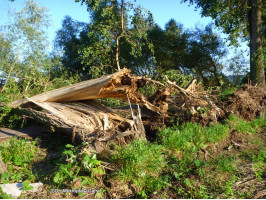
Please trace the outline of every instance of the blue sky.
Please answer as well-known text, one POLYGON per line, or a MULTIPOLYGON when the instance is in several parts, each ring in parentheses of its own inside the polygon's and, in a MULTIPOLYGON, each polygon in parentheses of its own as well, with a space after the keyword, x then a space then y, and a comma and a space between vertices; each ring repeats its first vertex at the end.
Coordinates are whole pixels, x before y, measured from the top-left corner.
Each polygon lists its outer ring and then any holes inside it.
MULTIPOLYGON (((179 0, 137 0, 137 3, 144 7, 146 9, 150 10, 153 15, 155 22, 163 28, 166 23, 172 18, 184 25, 184 28, 194 28, 195 24, 199 24, 206 25, 211 22, 211 18, 201 18, 199 11, 195 12, 193 6, 188 7, 189 3, 181 4, 179 0)), ((86 6, 79 3, 75 3, 74 0, 38 0, 39 4, 46 7, 49 12, 51 20, 51 26, 49 29, 49 40, 51 41, 54 39, 56 31, 61 28, 61 23, 65 15, 70 15, 73 19, 84 22, 89 22, 89 14, 86 9, 86 6)), ((6 0, 0 0, 0 26, 8 22, 8 10, 14 10, 19 11, 23 6, 25 2, 24 0, 16 0, 13 2, 6 0)))
MULTIPOLYGON (((187 3, 180 4, 181 0, 137 0, 137 4, 139 4, 146 9, 151 11, 153 15, 155 23, 164 28, 165 24, 172 18, 181 23, 187 29, 193 29, 197 25, 203 28, 208 24, 212 22, 212 18, 208 17, 201 18, 200 11, 201 10, 195 11, 195 6, 191 6, 187 3)), ((61 28, 61 23, 65 15, 70 15, 73 19, 84 22, 89 22, 89 14, 85 5, 81 5, 80 3, 77 3, 73 0, 38 0, 39 4, 46 7, 50 16, 51 21, 51 25, 48 31, 50 44, 51 44, 55 37, 57 30, 61 28)), ((24 4, 25 4, 25 0, 16 0, 13 2, 6 0, 0 0, 0 25, 3 25, 8 22, 8 11, 11 10, 20 11, 24 4)), ((247 45, 244 43, 242 49, 247 49, 247 45)), ((221 33, 219 34, 224 38, 227 36, 221 33)))

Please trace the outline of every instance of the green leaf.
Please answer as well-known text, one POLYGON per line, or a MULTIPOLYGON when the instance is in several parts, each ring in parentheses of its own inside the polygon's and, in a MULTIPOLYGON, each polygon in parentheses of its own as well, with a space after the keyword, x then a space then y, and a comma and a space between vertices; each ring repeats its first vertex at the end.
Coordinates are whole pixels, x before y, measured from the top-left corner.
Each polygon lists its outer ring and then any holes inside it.
POLYGON ((68 144, 64 147, 69 148, 74 148, 74 146, 70 144, 68 144))
POLYGON ((97 173, 101 175, 105 174, 105 172, 102 167, 98 167, 97 169, 97 173))
POLYGON ((8 179, 10 176, 11 175, 7 172, 3 172, 1 175, 1 178, 8 179))
POLYGON ((23 182, 23 190, 32 190, 33 188, 33 186, 29 184, 31 183, 27 180, 23 182))
POLYGON ((54 182, 56 183, 60 183, 60 174, 58 173, 56 173, 53 179, 54 182))

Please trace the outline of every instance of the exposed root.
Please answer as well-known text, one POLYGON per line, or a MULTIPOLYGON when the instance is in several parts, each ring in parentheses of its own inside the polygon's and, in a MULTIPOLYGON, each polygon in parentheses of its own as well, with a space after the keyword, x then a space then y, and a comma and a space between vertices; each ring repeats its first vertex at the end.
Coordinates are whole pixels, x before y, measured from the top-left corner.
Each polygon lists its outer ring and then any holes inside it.
POLYGON ((204 152, 204 158, 206 162, 207 160, 207 156, 208 156, 213 159, 215 158, 213 157, 212 157, 210 153, 205 149, 201 148, 200 150, 204 152))
POLYGON ((232 145, 236 146, 237 147, 247 147, 243 145, 237 143, 232 140, 231 141, 232 145))

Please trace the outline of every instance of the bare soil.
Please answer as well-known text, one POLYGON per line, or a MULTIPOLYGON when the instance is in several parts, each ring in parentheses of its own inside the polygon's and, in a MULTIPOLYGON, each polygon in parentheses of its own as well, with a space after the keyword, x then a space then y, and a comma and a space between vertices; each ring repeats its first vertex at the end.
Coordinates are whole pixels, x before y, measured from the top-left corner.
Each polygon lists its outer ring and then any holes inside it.
POLYGON ((252 86, 248 85, 245 85, 238 89, 224 101, 223 106, 223 108, 227 114, 234 114, 244 119, 249 121, 259 116, 263 115, 266 111, 266 90, 262 88, 252 86))

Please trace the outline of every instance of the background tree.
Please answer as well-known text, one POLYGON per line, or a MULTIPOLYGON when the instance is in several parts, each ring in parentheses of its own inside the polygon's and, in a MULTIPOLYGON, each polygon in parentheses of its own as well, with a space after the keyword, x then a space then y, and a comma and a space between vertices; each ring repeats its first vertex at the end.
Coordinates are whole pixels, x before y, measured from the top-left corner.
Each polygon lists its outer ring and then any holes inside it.
POLYGON ((172 19, 165 25, 165 30, 163 30, 157 26, 150 31, 149 32, 149 37, 154 45, 154 54, 157 62, 157 66, 156 68, 157 72, 162 73, 168 70, 173 69, 178 70, 182 74, 187 75, 189 74, 201 78, 207 86, 211 80, 213 85, 218 84, 219 86, 223 67, 222 62, 227 54, 227 51, 220 36, 213 32, 211 23, 203 29, 196 27, 195 30, 184 30, 182 24, 179 24, 172 19))
POLYGON ((71 75, 71 73, 75 73, 77 74, 84 79, 88 78, 89 74, 87 72, 88 70, 85 71, 85 66, 82 62, 82 53, 80 52, 81 48, 81 45, 88 46, 90 45, 90 41, 88 37, 88 24, 81 22, 79 22, 74 20, 69 16, 65 16, 62 22, 62 27, 61 29, 57 31, 56 36, 54 43, 54 48, 55 46, 56 51, 61 51, 63 52, 62 61, 63 66, 71 75))
POLYGON ((0 70, 2 72, 2 76, 7 76, 4 86, 2 88, 1 92, 3 92, 8 84, 11 76, 18 78, 20 82, 26 82, 24 90, 27 91, 30 86, 30 84, 40 80, 44 72, 49 73, 50 65, 50 61, 49 57, 46 52, 47 42, 47 36, 45 31, 49 24, 48 16, 44 7, 40 7, 35 1, 30 0, 26 2, 26 3, 24 8, 19 12, 10 15, 13 16, 9 25, 1 27, 1 32, 0 37, 3 44, 0 50, 1 61, 0 70))
POLYGON ((227 60, 227 71, 231 72, 232 74, 233 75, 229 76, 230 80, 235 84, 238 85, 244 82, 248 83, 248 78, 249 74, 248 71, 249 63, 244 56, 245 53, 241 50, 240 51, 236 51, 234 52, 234 56, 227 60))
MULTIPOLYGON (((84 45, 82 50, 83 56, 83 63, 90 65, 95 65, 92 69, 96 74, 100 74, 105 67, 111 69, 117 68, 119 71, 121 67, 120 59, 121 39, 125 40, 130 45, 130 49, 129 53, 136 58, 142 55, 143 40, 147 39, 147 31, 153 23, 151 14, 139 6, 135 5, 129 1, 123 0, 76 0, 76 2, 80 2, 86 4, 91 14, 91 21, 88 33, 89 37, 92 42, 91 46, 84 45)), ((151 43, 148 47, 152 48, 151 43)))
POLYGON ((149 39, 153 44, 154 48, 154 56, 156 60, 156 63, 154 63, 154 70, 157 75, 162 73, 168 70, 174 69, 180 71, 180 73, 184 73, 184 61, 188 40, 188 34, 184 32, 183 25, 178 23, 174 19, 170 19, 168 23, 165 24, 165 29, 163 29, 157 25, 152 28, 152 29, 148 31, 148 35, 149 39))
POLYGON ((223 33, 229 34, 229 38, 232 44, 236 44, 238 38, 242 37, 244 40, 249 41, 250 51, 250 69, 251 79, 253 83, 265 87, 264 57, 263 50, 263 46, 265 49, 265 29, 262 25, 266 23, 261 20, 265 18, 265 1, 261 0, 244 0, 240 1, 236 0, 226 0, 222 1, 216 0, 182 0, 182 2, 188 1, 192 4, 195 3, 197 8, 202 8, 201 12, 202 16, 208 16, 212 17, 215 21, 216 26, 221 28, 225 32, 223 33))
POLYGON ((224 46, 223 42, 219 35, 213 32, 211 24, 209 24, 203 30, 197 27, 190 34, 184 63, 188 71, 189 71, 193 74, 194 73, 199 77, 201 77, 206 85, 210 85, 214 86, 215 85, 220 86, 220 82, 222 73, 223 66, 222 62, 227 54, 227 50, 224 46))

